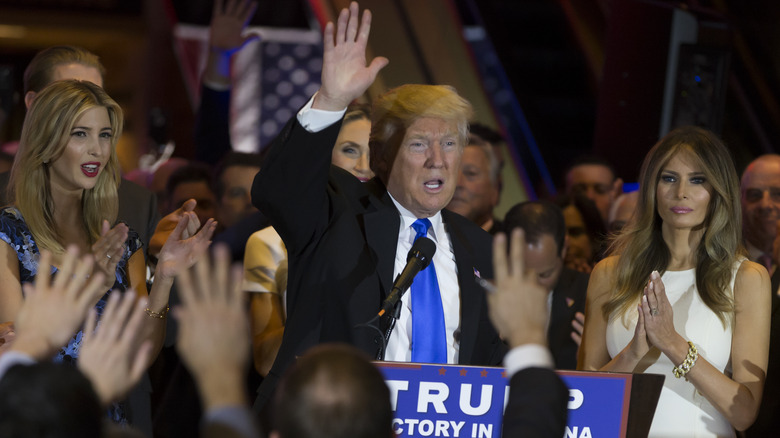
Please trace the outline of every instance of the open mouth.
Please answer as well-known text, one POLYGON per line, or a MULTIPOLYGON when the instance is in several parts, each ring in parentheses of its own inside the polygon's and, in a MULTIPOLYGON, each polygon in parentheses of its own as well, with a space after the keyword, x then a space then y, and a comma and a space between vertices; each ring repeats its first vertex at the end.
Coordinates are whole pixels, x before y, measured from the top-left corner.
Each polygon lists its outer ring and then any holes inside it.
POLYGON ((443 180, 437 179, 433 179, 435 180, 430 180, 425 182, 424 185, 428 191, 438 192, 443 186, 443 180))
POLYGON ((84 174, 89 177, 96 177, 98 174, 100 168, 100 164, 98 163, 86 163, 81 165, 81 169, 84 174))

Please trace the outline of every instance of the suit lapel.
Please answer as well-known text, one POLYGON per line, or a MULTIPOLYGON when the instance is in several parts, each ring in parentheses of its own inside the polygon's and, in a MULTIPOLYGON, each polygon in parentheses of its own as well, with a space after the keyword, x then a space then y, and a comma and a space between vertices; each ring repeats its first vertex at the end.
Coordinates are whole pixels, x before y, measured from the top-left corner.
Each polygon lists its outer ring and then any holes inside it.
POLYGON ((370 196, 371 210, 364 215, 366 242, 370 250, 371 257, 374 258, 377 268, 377 273, 380 279, 382 298, 386 297, 388 290, 392 287, 394 266, 398 240, 398 232, 400 225, 400 215, 386 191, 379 197, 370 196))
POLYGON ((460 333, 459 364, 469 364, 473 353, 479 328, 479 319, 481 312, 482 301, 481 297, 483 292, 475 282, 475 265, 472 255, 472 251, 462 230, 454 226, 454 222, 448 219, 452 213, 446 210, 442 210, 442 216, 453 247, 457 269, 457 273, 460 290, 460 333))

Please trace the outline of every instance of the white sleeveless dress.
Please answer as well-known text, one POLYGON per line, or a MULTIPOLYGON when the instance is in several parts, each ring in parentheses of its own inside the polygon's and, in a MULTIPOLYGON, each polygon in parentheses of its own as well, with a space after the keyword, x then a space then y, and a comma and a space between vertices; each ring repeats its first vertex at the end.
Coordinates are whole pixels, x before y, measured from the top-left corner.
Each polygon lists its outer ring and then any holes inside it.
MULTIPOLYGON (((645 356, 635 371, 665 375, 665 380, 651 427, 649 436, 669 438, 678 437, 692 438, 697 437, 735 437, 735 431, 727 419, 688 382, 683 378, 675 378, 672 371, 675 365, 655 347, 645 356)), ((731 352, 732 330, 730 321, 725 327, 717 316, 702 301, 695 285, 695 269, 683 271, 665 272, 662 278, 668 298, 673 307, 675 329, 683 337, 696 345, 700 357, 704 358, 719 370, 731 376, 731 352)), ((613 318, 607 325, 607 347, 611 358, 617 355, 632 339, 638 316, 634 309, 621 318, 613 318)), ((734 279, 742 260, 735 263, 730 290, 733 298, 734 279)))

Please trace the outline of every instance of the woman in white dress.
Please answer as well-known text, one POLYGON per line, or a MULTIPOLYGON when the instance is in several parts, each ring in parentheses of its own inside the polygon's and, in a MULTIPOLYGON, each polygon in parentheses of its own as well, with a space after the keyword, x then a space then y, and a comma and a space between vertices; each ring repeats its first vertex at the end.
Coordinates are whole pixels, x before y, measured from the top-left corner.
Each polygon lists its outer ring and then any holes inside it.
POLYGON ((740 199, 738 179, 728 150, 713 133, 697 127, 683 127, 670 132, 650 150, 643 163, 637 209, 630 223, 613 243, 609 257, 600 262, 592 272, 587 294, 586 321, 579 366, 583 370, 662 374, 666 377, 649 436, 669 437, 735 436, 734 429, 744 430, 754 422, 760 404, 767 365, 771 305, 769 275, 762 266, 749 261, 742 255, 740 199))

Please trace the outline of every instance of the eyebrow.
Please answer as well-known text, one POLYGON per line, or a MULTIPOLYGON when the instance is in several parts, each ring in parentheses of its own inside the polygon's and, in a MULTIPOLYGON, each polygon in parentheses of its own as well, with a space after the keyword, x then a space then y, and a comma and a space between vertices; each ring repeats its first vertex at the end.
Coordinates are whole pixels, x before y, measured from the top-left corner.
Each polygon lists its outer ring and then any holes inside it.
MULTIPOLYGON (((665 173, 677 176, 679 176, 679 173, 675 171, 666 169, 663 169, 661 173, 665 173)), ((696 172, 691 172, 686 175, 693 176, 705 176, 705 173, 701 171, 694 171, 696 172)))

